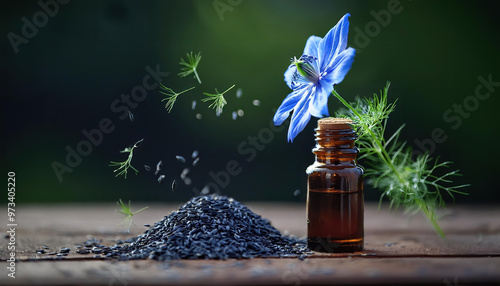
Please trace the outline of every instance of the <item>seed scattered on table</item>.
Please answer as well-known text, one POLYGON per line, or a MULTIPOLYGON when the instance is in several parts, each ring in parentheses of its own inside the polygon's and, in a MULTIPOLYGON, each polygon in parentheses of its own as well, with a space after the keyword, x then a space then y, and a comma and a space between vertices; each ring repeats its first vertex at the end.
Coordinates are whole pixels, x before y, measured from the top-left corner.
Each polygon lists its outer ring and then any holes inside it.
POLYGON ((69 253, 70 252, 70 248, 64 247, 63 247, 58 251, 61 253, 69 253))
POLYGON ((132 239, 130 243, 119 249, 112 246, 106 256, 113 257, 123 260, 147 258, 160 261, 178 259, 219 259, 265 257, 305 257, 308 251, 305 240, 283 235, 271 225, 269 221, 254 213, 244 205, 231 198, 212 194, 193 198, 174 212, 157 222, 142 234, 132 239))

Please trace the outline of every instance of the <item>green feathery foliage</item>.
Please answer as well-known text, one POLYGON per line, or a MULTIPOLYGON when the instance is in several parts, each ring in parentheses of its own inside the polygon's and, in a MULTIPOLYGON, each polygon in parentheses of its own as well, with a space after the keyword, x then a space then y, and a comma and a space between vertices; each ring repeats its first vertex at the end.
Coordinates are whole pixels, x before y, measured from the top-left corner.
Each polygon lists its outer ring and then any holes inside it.
POLYGON ((181 77, 185 77, 193 73, 195 77, 201 85, 201 81, 197 72, 197 68, 199 63, 201 60, 201 51, 197 54, 193 54, 192 50, 191 52, 186 54, 187 56, 187 61, 185 61, 182 57, 179 63, 181 66, 181 70, 182 71, 177 74, 181 77))
POLYGON ((167 101, 167 104, 166 102, 165 107, 169 113, 170 113, 176 101, 178 96, 182 94, 195 88, 196 87, 192 87, 178 93, 177 93, 170 88, 165 86, 162 84, 160 84, 160 88, 166 91, 161 91, 159 92, 167 96, 161 101, 167 101))
POLYGON ((131 147, 128 147, 121 151, 119 152, 122 153, 129 153, 127 160, 126 160, 122 162, 117 162, 111 161, 109 166, 118 167, 118 168, 114 170, 114 172, 118 172, 116 175, 116 177, 123 174, 126 180, 128 169, 130 168, 134 170, 137 175, 139 171, 132 166, 131 163, 133 156, 133 150, 138 147, 138 144, 144 140, 142 139, 138 141, 131 147))
POLYGON ((360 159, 366 167, 365 176, 368 182, 382 192, 380 202, 385 197, 389 199, 391 207, 405 206, 407 210, 416 212, 421 211, 427 216, 436 231, 440 236, 444 237, 444 233, 437 222, 436 207, 445 207, 445 202, 443 198, 443 193, 447 193, 452 199, 457 194, 467 194, 458 190, 469 185, 452 186, 452 176, 459 176, 459 169, 440 175, 435 174, 445 168, 449 167, 452 162, 448 161, 440 163, 432 158, 428 153, 415 155, 411 147, 407 146, 406 142, 402 142, 398 139, 404 126, 399 127, 387 140, 385 135, 388 116, 395 110, 395 103, 388 103, 387 95, 390 84, 388 82, 386 86, 379 95, 375 94, 373 98, 357 99, 356 103, 350 104, 346 101, 334 90, 333 94, 344 104, 347 109, 340 109, 335 116, 346 117, 352 120, 358 133, 357 143, 360 148, 360 159))
POLYGON ((133 212, 132 213, 131 206, 130 207, 131 202, 129 201, 127 206, 120 198, 117 203, 120 208, 120 209, 115 212, 120 212, 124 216, 122 220, 119 225, 123 228, 127 230, 127 232, 130 232, 130 228, 133 223, 133 221, 132 217, 136 214, 145 210, 149 207, 147 206, 137 211, 133 212))
POLYGON ((216 109, 216 113, 218 114, 222 113, 223 108, 227 103, 223 95, 233 88, 235 87, 234 83, 232 86, 225 91, 221 93, 219 93, 217 89, 215 89, 216 93, 217 94, 204 93, 207 97, 200 100, 204 102, 210 101, 214 101, 209 105, 209 108, 213 108, 216 109))

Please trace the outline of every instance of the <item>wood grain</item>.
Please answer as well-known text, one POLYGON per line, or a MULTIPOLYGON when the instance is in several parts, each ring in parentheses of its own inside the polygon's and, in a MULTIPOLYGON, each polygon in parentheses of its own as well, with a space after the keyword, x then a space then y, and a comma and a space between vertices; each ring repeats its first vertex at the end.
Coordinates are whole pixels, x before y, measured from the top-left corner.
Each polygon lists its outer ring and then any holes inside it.
MULTIPOLYGON (((500 284, 500 208, 496 206, 454 206, 442 212, 440 222, 447 235, 444 239, 438 237, 422 215, 410 216, 399 211, 391 212, 384 206, 378 212, 376 204, 367 203, 365 210, 365 251, 352 254, 315 254, 302 261, 295 258, 271 259, 263 258, 219 261, 201 260, 183 260, 164 263, 146 260, 138 261, 112 261, 94 258, 94 254, 82 255, 75 253, 75 245, 93 237, 102 240, 103 245, 113 245, 118 238, 122 240, 142 233, 146 228, 142 224, 152 224, 178 208, 182 204, 133 203, 133 207, 151 206, 148 210, 136 216, 135 224, 130 233, 125 233, 116 226, 121 218, 114 211, 117 205, 109 204, 26 205, 17 207, 16 245, 17 249, 16 279, 8 278, 5 260, 9 257, 6 239, 0 239, 0 257, 3 262, 0 268, 0 285, 198 285, 203 284, 226 285, 281 285, 342 284, 346 285, 365 284, 432 284, 439 285, 500 284), (72 249, 68 257, 60 258, 35 252, 45 245, 49 251, 67 247, 72 249)), ((247 203, 253 211, 271 220, 272 224, 280 230, 300 237, 306 235, 305 220, 305 204, 277 203, 247 203)))

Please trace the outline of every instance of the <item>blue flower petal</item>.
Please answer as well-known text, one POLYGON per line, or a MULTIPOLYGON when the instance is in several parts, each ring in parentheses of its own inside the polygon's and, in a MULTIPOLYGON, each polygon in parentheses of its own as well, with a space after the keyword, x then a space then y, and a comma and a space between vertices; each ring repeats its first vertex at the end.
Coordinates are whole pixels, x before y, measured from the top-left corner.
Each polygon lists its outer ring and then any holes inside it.
POLYGON ((355 54, 355 50, 352 48, 348 48, 339 54, 334 60, 332 65, 327 72, 333 79, 333 84, 337 84, 341 82, 350 69, 354 60, 355 54))
POLYGON ((307 91, 299 102, 294 109, 294 111, 291 119, 289 128, 288 133, 288 141, 293 143, 294 138, 303 130, 309 121, 311 116, 309 112, 309 108, 311 97, 310 96, 314 89, 313 88, 304 89, 307 91))
POLYGON ((310 103, 309 111, 311 115, 318 118, 327 117, 329 116, 328 105, 328 98, 333 90, 333 77, 329 76, 327 78, 323 78, 315 87, 314 94, 310 103))
POLYGON ((342 51, 346 49, 348 36, 349 24, 348 18, 350 15, 348 12, 324 37, 319 44, 319 49, 320 71, 324 71, 331 67, 336 56, 342 51))
POLYGON ((296 70, 297 70, 296 66, 297 65, 291 64, 285 72, 284 75, 284 79, 286 83, 290 89, 293 89, 292 84, 293 76, 296 70))
POLYGON ((320 43, 321 39, 321 37, 316 36, 312 35, 314 36, 310 36, 306 43, 306 45, 304 50, 303 55, 307 55, 312 56, 316 58, 318 58, 319 43, 320 43))
POLYGON ((308 88, 300 88, 302 89, 297 89, 292 92, 285 98, 280 106, 276 112, 273 119, 275 125, 277 126, 282 124, 284 120, 288 117, 290 113, 295 107, 297 105, 301 98, 303 98, 306 94, 310 94, 308 92, 308 88))

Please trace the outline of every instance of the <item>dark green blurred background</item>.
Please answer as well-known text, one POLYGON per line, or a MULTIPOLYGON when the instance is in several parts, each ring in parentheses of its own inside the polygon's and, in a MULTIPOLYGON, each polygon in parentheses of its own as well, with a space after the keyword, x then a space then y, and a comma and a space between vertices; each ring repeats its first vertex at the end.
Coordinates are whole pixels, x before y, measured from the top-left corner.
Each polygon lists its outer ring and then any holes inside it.
MULTIPOLYGON (((392 83, 389 95, 398 105, 389 122, 390 132, 406 122, 402 137, 416 147, 415 140, 429 143, 433 130, 440 128, 447 140, 434 146, 433 155, 454 162, 464 175, 456 180, 457 184, 470 183, 469 196, 456 196, 456 202, 475 203, 500 201, 496 178, 498 130, 495 110, 499 103, 500 86, 490 87, 489 99, 477 99, 476 87, 481 84, 479 76, 500 83, 499 57, 500 41, 497 1, 256 1, 201 0, 197 1, 74 1, 58 6, 58 11, 25 43, 19 44, 17 54, 8 38, 9 32, 23 36, 23 17, 43 23, 42 9, 38 1, 1 1, 1 77, 3 125, 1 172, 16 171, 17 202, 88 201, 115 201, 119 199, 139 201, 183 201, 194 195, 193 188, 200 190, 212 180, 209 173, 225 170, 227 162, 235 160, 241 169, 220 192, 240 200, 280 200, 305 201, 306 178, 305 169, 313 160, 315 117, 293 143, 286 142, 286 130, 271 133, 269 127, 274 111, 290 91, 283 81, 283 74, 291 57, 301 55, 307 38, 311 35, 323 36, 347 12, 351 13, 349 45, 359 51, 352 68, 337 90, 348 100, 378 92, 388 80, 392 83), (141 84, 149 66, 171 74, 162 82, 177 91, 196 85, 194 91, 180 95, 170 115, 164 108, 158 89, 153 90, 132 110, 135 120, 121 120, 111 109, 112 102, 141 84), (109 118, 116 127, 88 156, 59 182, 51 165, 55 161, 65 165, 66 146, 73 148, 83 139, 82 130, 97 129, 102 118, 109 118), (130 172, 127 178, 115 177, 109 162, 125 160, 126 155, 118 152, 143 137, 144 141, 136 151, 132 164, 141 171, 137 176, 130 172), (191 77, 179 79, 179 58, 189 51, 201 52, 203 57, 199 67, 202 86, 191 77), (201 100, 203 92, 223 91, 233 84, 237 87, 226 94, 228 103, 220 117, 201 100), (193 185, 187 186, 178 177, 186 165, 176 160, 175 155, 186 156, 189 165, 191 152, 199 149, 200 163, 188 173, 193 185), (153 168, 159 160, 163 160, 166 183, 159 185, 155 175, 144 170, 145 163, 153 168), (267 143, 261 143, 253 158, 237 150, 241 143, 248 152, 250 136, 260 137, 267 143), (240 108, 245 115, 233 121, 231 113, 240 108), (173 193, 169 187, 173 179, 177 179, 177 189, 173 193), (242 98, 236 98, 236 88, 241 88, 242 98), (196 110, 191 110, 192 100, 197 100, 196 110), (261 106, 251 104, 254 99, 260 100, 261 106), (461 112, 453 106, 464 105, 461 112), (203 116, 201 120, 196 119, 197 112, 203 116)), ((380 192, 366 188, 366 199, 376 200, 380 192)), ((329 104, 331 114, 341 105, 331 96, 329 104)), ((0 199, 6 201, 6 193, 0 199)))

